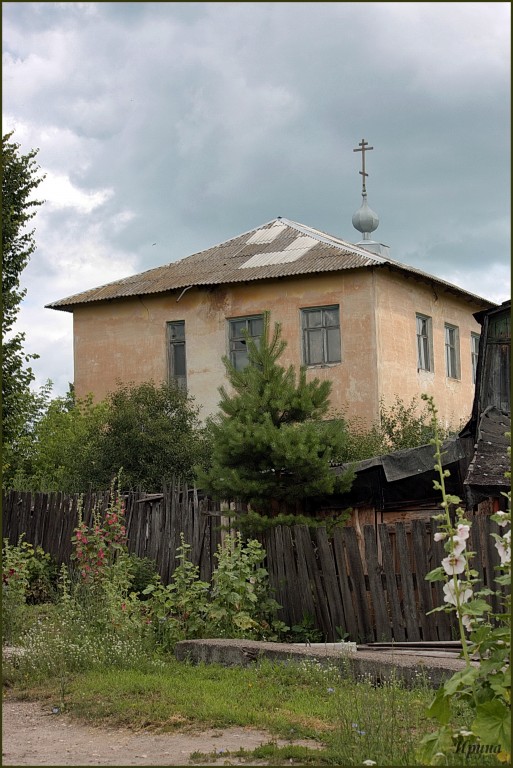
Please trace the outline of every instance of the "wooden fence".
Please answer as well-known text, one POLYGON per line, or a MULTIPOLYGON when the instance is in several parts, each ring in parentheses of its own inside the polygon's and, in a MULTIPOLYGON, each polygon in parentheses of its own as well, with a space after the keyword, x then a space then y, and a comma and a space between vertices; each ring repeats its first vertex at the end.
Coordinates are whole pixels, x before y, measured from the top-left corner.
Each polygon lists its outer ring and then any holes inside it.
MULTIPOLYGON (((215 561, 214 555, 221 540, 220 514, 208 499, 199 500, 196 490, 178 484, 159 494, 131 493, 125 496, 126 524, 129 551, 141 557, 148 557, 155 561, 157 569, 165 583, 169 583, 175 567, 176 550, 180 544, 180 535, 183 531, 185 541, 191 545, 190 559, 200 567, 200 578, 210 580, 215 561)), ((27 541, 41 547, 60 563, 69 563, 72 552, 71 538, 78 521, 78 495, 31 493, 10 491, 3 494, 2 529, 4 538, 14 545, 23 532, 27 541)), ((105 511, 109 498, 109 493, 97 494, 89 493, 82 496, 82 516, 86 523, 90 524, 95 505, 105 511)))
MULTIPOLYGON (((343 636, 361 642, 388 641, 449 640, 457 638, 454 617, 444 612, 426 613, 444 603, 441 582, 427 582, 424 575, 439 565, 444 555, 442 542, 434 542, 436 522, 415 519, 392 524, 364 525, 359 533, 352 527, 337 528, 330 539, 324 527, 310 529, 305 525, 275 527, 258 536, 266 550, 270 583, 281 606, 279 617, 291 627, 308 617, 329 642, 343 636)), ((178 485, 158 494, 131 494, 126 498, 128 545, 129 551, 154 560, 165 583, 169 583, 175 566, 175 556, 182 532, 187 543, 191 544, 191 558, 200 568, 200 578, 209 581, 216 562, 214 556, 222 537, 220 510, 204 499, 199 499, 196 491, 178 485)), ((40 546, 60 562, 70 562, 71 536, 77 521, 77 497, 60 494, 36 494, 9 492, 3 497, 3 537, 15 544, 23 531, 27 541, 40 546)), ((473 565, 482 576, 482 585, 495 589, 494 576, 499 557, 490 533, 500 531, 487 515, 476 515, 471 529, 470 548, 476 555, 473 565)), ((89 522, 94 503, 107 507, 107 494, 84 497, 84 519, 89 522)), ((493 610, 499 609, 498 598, 493 596, 493 610)))

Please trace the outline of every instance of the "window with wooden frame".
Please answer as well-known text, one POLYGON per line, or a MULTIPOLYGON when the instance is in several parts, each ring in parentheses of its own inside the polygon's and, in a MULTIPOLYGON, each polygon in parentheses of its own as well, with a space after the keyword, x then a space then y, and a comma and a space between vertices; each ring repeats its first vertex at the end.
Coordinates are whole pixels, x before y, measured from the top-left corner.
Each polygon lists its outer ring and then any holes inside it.
POLYGON ((471 357, 472 377, 472 381, 475 385, 477 378, 477 366, 479 354, 480 335, 475 333, 471 333, 471 357))
POLYGON ((168 360, 168 380, 175 383, 180 389, 186 389, 187 385, 186 370, 186 352, 185 329, 185 321, 172 321, 167 323, 167 338, 168 360))
POLYGON ((433 350, 432 327, 432 321, 431 317, 416 313, 416 320, 417 356, 417 367, 418 371, 427 371, 434 372, 433 350))
POLYGON ((247 338, 249 338, 258 343, 263 331, 263 315, 255 315, 251 316, 228 319, 228 335, 229 357, 232 364, 238 371, 243 370, 248 364, 247 338))
POLYGON ((301 318, 303 349, 303 363, 308 366, 321 365, 341 362, 341 341, 339 311, 339 305, 332 306, 301 309, 301 318))
POLYGON ((445 323, 445 346, 446 368, 446 376, 453 379, 460 379, 460 363, 459 340, 459 331, 458 327, 445 323))

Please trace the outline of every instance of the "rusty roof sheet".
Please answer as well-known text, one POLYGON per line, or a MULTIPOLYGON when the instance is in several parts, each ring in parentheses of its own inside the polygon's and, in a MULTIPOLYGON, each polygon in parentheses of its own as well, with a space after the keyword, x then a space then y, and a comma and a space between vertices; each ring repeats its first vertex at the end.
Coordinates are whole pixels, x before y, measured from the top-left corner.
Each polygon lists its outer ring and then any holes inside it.
POLYGON ((493 303, 422 271, 383 257, 323 232, 287 219, 279 218, 231 239, 175 262, 115 281, 50 303, 47 307, 71 312, 75 306, 93 302, 172 291, 194 286, 206 286, 236 283, 318 273, 386 266, 438 284, 466 298, 490 307, 493 303))

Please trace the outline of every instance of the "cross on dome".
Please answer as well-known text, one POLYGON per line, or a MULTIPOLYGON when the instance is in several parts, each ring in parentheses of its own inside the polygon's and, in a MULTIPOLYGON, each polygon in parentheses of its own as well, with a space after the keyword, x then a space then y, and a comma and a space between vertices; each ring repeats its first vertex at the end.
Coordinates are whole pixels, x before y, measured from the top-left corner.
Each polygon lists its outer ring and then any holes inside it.
POLYGON ((359 144, 358 148, 353 149, 353 152, 362 152, 362 171, 359 172, 362 177, 362 194, 366 193, 365 177, 369 175, 365 171, 365 152, 375 149, 371 146, 368 146, 368 142, 366 142, 362 137, 362 140, 359 144))

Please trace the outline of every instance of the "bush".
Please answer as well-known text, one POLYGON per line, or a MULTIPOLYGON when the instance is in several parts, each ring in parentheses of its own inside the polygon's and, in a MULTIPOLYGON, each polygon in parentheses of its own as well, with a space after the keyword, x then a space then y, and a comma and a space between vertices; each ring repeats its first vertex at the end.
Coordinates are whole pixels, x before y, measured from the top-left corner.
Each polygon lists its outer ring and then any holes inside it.
POLYGON ((278 638, 278 634, 287 629, 283 623, 275 620, 275 614, 280 605, 270 597, 268 574, 261 564, 265 557, 265 552, 258 541, 253 540, 243 543, 240 533, 227 536, 215 555, 218 561, 210 584, 199 579, 199 568, 189 560, 190 545, 185 542, 182 534, 178 554, 179 563, 174 572, 171 583, 164 587, 159 577, 143 591, 152 598, 146 604, 153 625, 157 642, 167 651, 171 651, 177 641, 187 639, 225 637, 234 638, 239 637, 270 640, 278 638))
POLYGON ((28 560, 22 535, 17 546, 10 545, 8 540, 4 539, 2 554, 2 642, 15 642, 18 638, 23 626, 27 592, 29 584, 28 567, 28 560))
POLYGON ((129 555, 130 569, 130 590, 137 594, 138 598, 145 600, 148 598, 148 594, 143 594, 146 588, 154 581, 158 574, 156 562, 152 559, 145 557, 142 558, 133 553, 129 555))
MULTIPOLYGON (((364 425, 361 420, 347 416, 347 426, 348 434, 346 443, 338 457, 340 461, 357 461, 401 450, 413 448, 428 444, 434 436, 433 427, 431 416, 426 406, 421 407, 418 400, 415 396, 409 403, 405 403, 401 398, 397 397, 391 406, 385 406, 383 399, 380 404, 380 420, 369 428, 364 425)), ((444 439, 451 435, 451 430, 437 421, 438 434, 444 439)))

